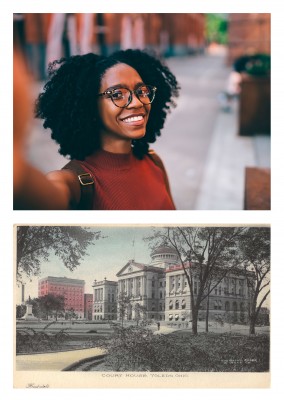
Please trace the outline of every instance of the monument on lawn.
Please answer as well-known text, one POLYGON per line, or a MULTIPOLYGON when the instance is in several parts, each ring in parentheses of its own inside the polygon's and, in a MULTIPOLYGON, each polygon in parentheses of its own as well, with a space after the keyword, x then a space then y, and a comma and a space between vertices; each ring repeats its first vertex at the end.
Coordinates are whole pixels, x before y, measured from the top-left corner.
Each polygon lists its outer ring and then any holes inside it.
POLYGON ((30 295, 29 298, 26 302, 25 304, 26 306, 26 312, 24 316, 23 315, 22 319, 27 320, 36 320, 37 318, 33 315, 32 311, 33 305, 32 306, 30 295))

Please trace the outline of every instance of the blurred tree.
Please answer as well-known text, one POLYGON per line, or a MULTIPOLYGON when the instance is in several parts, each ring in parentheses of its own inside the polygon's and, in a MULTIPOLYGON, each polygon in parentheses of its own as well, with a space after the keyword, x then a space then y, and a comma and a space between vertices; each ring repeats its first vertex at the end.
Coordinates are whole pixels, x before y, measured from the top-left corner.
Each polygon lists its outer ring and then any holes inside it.
POLYGON ((206 14, 206 36, 208 43, 213 43, 213 42, 224 45, 227 44, 228 38, 228 22, 225 14, 218 14, 208 13, 210 14, 206 14))

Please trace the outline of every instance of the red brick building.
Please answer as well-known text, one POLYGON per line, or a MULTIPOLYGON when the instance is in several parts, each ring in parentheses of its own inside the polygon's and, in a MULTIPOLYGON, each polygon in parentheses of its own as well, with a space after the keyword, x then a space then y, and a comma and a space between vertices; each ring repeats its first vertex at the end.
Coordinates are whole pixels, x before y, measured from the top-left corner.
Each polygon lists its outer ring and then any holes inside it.
POLYGON ((271 15, 267 13, 233 13, 228 15, 228 64, 230 65, 237 58, 245 54, 265 53, 270 55, 271 51, 271 15))
POLYGON ((84 295, 85 281, 76 279, 72 279, 64 277, 56 277, 48 276, 48 277, 40 279, 38 285, 38 296, 40 297, 44 296, 48 294, 52 294, 56 296, 64 296, 65 302, 65 311, 72 310, 77 314, 78 318, 83 319, 84 317, 84 295))

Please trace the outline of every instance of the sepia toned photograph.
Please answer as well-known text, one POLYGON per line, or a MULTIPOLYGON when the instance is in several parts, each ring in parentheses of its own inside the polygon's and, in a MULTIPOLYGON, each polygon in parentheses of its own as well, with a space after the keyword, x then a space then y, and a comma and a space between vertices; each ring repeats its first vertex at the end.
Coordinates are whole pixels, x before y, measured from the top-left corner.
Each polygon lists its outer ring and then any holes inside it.
POLYGON ((14 210, 270 210, 270 154, 271 108, 270 84, 271 68, 271 15, 267 13, 81 13, 15 13, 13 21, 14 35, 14 210))
POLYGON ((15 239, 15 342, 14 387, 35 387, 42 385, 53 387, 206 387, 206 382, 213 387, 268 387, 270 380, 270 226, 198 226, 130 225, 66 226, 16 225, 14 229, 15 239))

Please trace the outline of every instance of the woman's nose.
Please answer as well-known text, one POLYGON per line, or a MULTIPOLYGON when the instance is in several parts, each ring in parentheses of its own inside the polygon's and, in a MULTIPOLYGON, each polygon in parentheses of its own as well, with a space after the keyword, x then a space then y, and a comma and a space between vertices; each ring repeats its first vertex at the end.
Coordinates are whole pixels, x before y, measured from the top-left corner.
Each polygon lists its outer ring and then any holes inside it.
POLYGON ((127 108, 131 107, 129 108, 136 107, 142 107, 143 105, 142 103, 138 98, 134 92, 133 90, 130 95, 131 96, 131 100, 128 106, 127 107, 127 108))

